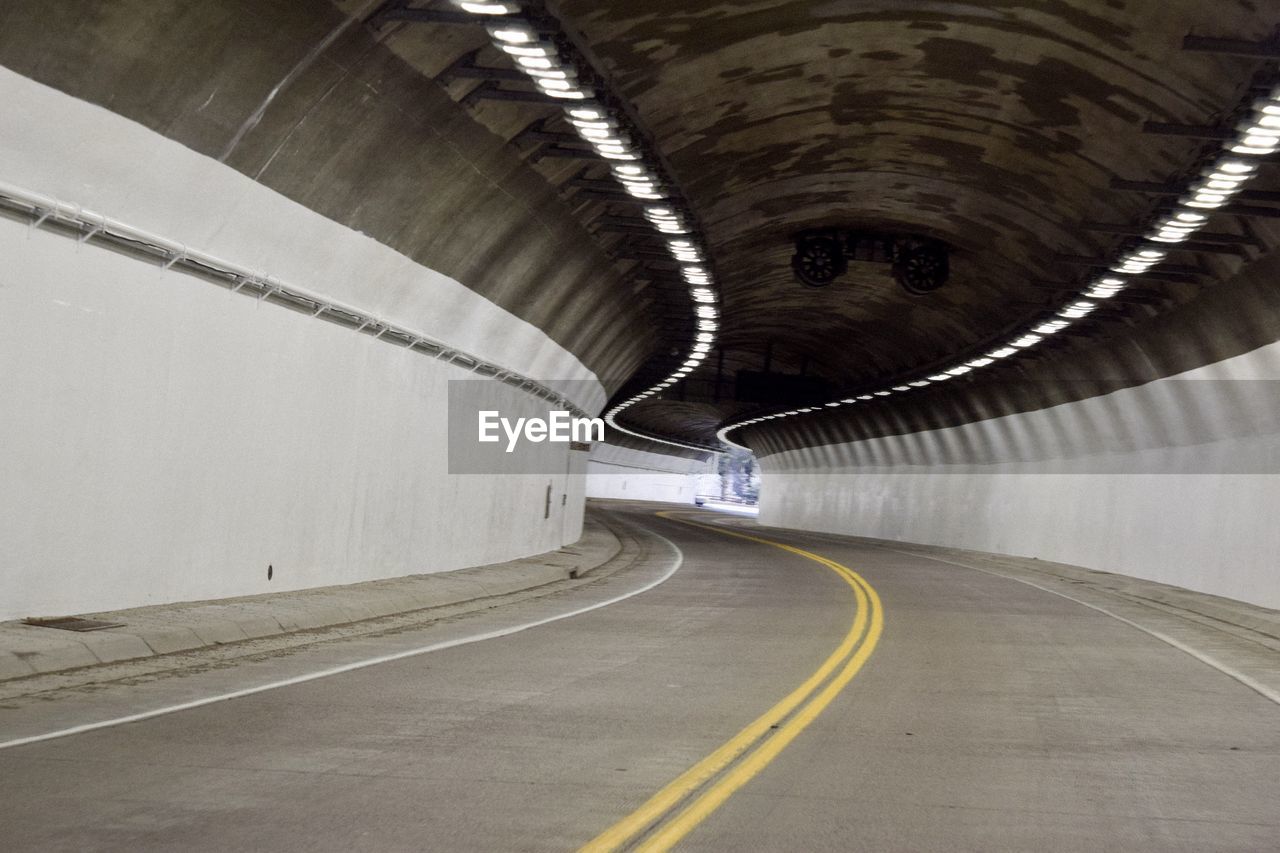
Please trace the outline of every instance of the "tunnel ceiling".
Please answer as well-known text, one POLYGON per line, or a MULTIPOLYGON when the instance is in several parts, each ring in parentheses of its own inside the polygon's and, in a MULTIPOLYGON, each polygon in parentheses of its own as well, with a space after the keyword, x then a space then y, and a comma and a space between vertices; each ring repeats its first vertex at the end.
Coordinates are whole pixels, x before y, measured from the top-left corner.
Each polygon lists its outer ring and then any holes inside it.
POLYGON ((731 370, 719 369, 714 357, 664 400, 645 402, 628 414, 636 424, 671 434, 705 432, 708 415, 668 401, 673 395, 707 404, 726 417, 744 407, 733 400, 733 368, 807 373, 842 388, 928 364, 982 341, 1059 298, 1036 282, 1076 280, 1083 270, 1060 261, 1059 254, 1103 256, 1120 238, 1080 227, 1086 221, 1139 223, 1152 206, 1151 197, 1112 189, 1111 179, 1167 180, 1186 171, 1203 140, 1143 133, 1144 120, 1205 124, 1238 104, 1257 63, 1182 50, 1187 33, 1264 39, 1272 25, 1252 2, 1095 2, 980 3, 832 0, 702 3, 668 0, 564 0, 555 8, 607 72, 617 93, 632 105, 701 221, 724 289, 721 345, 731 370), (950 281, 934 293, 915 297, 896 285, 886 264, 851 262, 848 274, 822 290, 800 285, 789 266, 796 231, 830 226, 937 238, 952 246, 950 281))
MULTIPOLYGON (((541 6, 602 76, 602 87, 625 108, 687 203, 714 262, 722 310, 717 347, 692 375, 626 411, 625 422, 650 433, 710 441, 718 424, 765 405, 747 386, 763 377, 817 398, 926 368, 993 339, 1059 304, 1089 270, 1062 255, 1101 261, 1154 215, 1160 195, 1114 185, 1115 180, 1184 183, 1200 155, 1222 144, 1206 136, 1144 132, 1145 121, 1226 127, 1261 73, 1276 75, 1275 59, 1183 50, 1188 33, 1258 41, 1274 35, 1276 5, 1240 0, 1061 0, 955 3, 938 0, 763 0, 727 3, 662 0, 520 0, 541 21, 541 6), (950 246, 950 279, 923 296, 904 292, 882 261, 852 261, 846 274, 824 289, 802 286, 790 267, 797 232, 826 228, 935 239, 950 246)), ((695 325, 688 289, 640 211, 565 121, 562 103, 541 96, 487 36, 484 16, 463 14, 450 0, 217 0, 125 0, 87 15, 75 0, 14 0, 0 32, 0 64, 132 118, 446 274, 543 329, 597 371, 618 402, 668 376, 689 352, 695 325)), ((1170 259, 1191 272, 1178 286, 1114 299, 1106 322, 1136 326, 1231 277, 1275 240, 1279 209, 1266 218, 1216 217, 1212 230, 1226 241, 1217 255, 1178 251, 1170 259)), ((1280 191, 1273 169, 1258 186, 1274 205, 1280 191)), ((1149 366, 1160 355, 1147 348, 1134 362, 1149 366)))

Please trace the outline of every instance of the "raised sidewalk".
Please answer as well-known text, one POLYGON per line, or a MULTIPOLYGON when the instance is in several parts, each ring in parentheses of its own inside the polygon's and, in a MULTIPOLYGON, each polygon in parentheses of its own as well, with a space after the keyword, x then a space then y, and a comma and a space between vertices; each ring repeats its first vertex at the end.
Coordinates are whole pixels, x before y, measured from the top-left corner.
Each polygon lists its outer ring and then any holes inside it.
POLYGON ((0 681, 186 651, 235 642, 291 634, 485 599, 531 589, 582 575, 612 560, 623 549, 619 538, 601 522, 588 515, 581 540, 560 550, 498 564, 353 584, 215 600, 162 605, 79 615, 89 619, 123 623, 121 627, 85 632, 34 626, 18 621, 0 622, 0 681))

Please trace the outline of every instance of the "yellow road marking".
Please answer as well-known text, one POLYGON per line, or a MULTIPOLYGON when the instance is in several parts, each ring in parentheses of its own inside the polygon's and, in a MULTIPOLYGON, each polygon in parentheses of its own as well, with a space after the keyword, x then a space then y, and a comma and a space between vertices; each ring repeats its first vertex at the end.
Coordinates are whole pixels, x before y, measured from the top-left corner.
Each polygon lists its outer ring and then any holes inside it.
POLYGON ((817 562, 833 571, 853 589, 856 606, 854 622, 838 647, 806 681, 708 756, 691 767, 649 799, 644 804, 581 848, 582 853, 601 853, 615 850, 656 822, 698 788, 721 772, 771 731, 771 727, 805 702, 845 659, 849 659, 836 677, 756 750, 689 805, 637 849, 647 851, 667 851, 766 766, 817 716, 855 675, 873 651, 884 625, 879 597, 865 579, 843 565, 800 548, 756 536, 673 517, 672 512, 658 512, 659 516, 734 537, 776 547, 817 562))

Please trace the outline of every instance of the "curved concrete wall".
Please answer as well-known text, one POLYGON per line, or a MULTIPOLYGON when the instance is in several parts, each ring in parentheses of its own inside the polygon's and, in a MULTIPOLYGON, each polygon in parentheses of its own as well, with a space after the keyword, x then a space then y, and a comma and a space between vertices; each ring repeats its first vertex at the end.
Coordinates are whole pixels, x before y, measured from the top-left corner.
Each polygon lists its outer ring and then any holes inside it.
MULTIPOLYGON (((459 104, 462 94, 433 76, 488 39, 482 27, 408 26, 375 33, 350 17, 372 3, 319 0, 120 0, 92 5, 77 0, 8 0, 0 5, 0 66, 132 120, 202 155, 223 162, 259 184, 457 281, 538 328, 581 360, 614 391, 656 347, 653 312, 590 233, 574 206, 512 137, 546 110, 535 105, 459 104)), ((102 179, 137 166, 108 140, 68 133, 59 145, 95 162, 102 179)), ((38 118, 7 103, 2 126, 23 125, 38 118)), ((363 303, 384 298, 381 282, 354 283, 363 303)), ((337 260, 322 242, 309 249, 324 264, 337 260)), ((211 216, 199 220, 234 229, 235 220, 211 216)), ((183 173, 167 176, 181 186, 183 173)))
POLYGON ((594 444, 587 466, 586 493, 587 497, 668 502, 692 504, 699 491, 700 476, 708 470, 708 462, 702 460, 646 451, 605 443, 594 444))
POLYGON ((1205 367, 1093 398, 947 428, 781 452, 760 459, 763 476, 760 519, 767 524, 1036 557, 1131 575, 1273 607, 1280 607, 1280 526, 1274 521, 1280 502, 1280 341, 1205 367))
MULTIPOLYGON (((477 377, 466 370, 288 309, 229 292, 200 279, 8 219, 0 219, 0 318, 0 395, 7 413, 0 421, 0 618, 77 612, 349 582, 500 561, 555 548, 580 536, 582 499, 567 446, 561 474, 508 477, 449 474, 445 437, 447 381, 477 377)), ((576 379, 584 409, 599 410, 606 393, 591 371, 545 333, 446 276, 278 194, 234 170, 120 116, 0 69, 0 97, 16 120, 0 122, 0 180, 48 193, 365 309, 539 379, 576 379)), ((524 393, 495 381, 494 397, 518 410, 529 401, 524 393)))

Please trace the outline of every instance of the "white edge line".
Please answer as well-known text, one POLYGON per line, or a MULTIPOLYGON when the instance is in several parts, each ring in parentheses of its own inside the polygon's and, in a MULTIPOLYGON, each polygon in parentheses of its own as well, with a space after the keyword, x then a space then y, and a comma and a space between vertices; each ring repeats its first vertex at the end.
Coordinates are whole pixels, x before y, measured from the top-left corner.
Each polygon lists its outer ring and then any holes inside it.
POLYGON ((956 566, 1015 581, 1063 598, 1108 616, 1163 642, 1228 676, 1276 704, 1280 704, 1280 693, 1209 655, 1199 651, 1166 634, 1149 628, 1104 608, 1031 581, 964 563, 890 547, 880 546, 887 550, 908 556, 919 557, 933 561, 956 566))
POLYGON ((140 721, 299 684, 403 659, 482 641, 504 637, 544 625, 580 615, 615 604, 648 591, 665 582, 681 568, 684 558, 682 550, 673 541, 648 529, 647 531, 673 549, 675 557, 669 569, 657 579, 632 591, 601 602, 524 624, 441 642, 418 648, 372 658, 278 681, 135 714, 77 726, 37 735, 0 742, 0 749, 16 747, 140 721))

